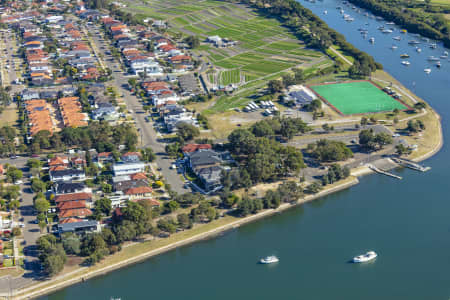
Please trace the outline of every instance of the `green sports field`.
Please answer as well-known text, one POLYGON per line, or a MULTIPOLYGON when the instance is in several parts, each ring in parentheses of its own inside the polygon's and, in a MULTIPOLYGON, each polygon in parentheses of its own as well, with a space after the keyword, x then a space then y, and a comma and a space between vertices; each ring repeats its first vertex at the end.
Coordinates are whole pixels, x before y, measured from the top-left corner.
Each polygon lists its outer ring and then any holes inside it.
POLYGON ((371 82, 365 81, 358 82, 338 83, 310 86, 313 90, 332 105, 344 115, 358 114, 371 113, 385 111, 391 111, 395 109, 403 110, 408 108, 401 103, 397 101, 374 85, 371 82))

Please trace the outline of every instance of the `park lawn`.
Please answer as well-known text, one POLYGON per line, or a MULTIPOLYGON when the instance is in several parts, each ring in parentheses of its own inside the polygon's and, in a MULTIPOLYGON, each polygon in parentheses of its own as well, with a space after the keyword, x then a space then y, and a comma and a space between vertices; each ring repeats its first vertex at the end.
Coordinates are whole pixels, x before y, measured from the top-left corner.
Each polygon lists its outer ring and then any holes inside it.
MULTIPOLYGON (((413 159, 418 158, 434 150, 438 146, 441 141, 441 136, 440 121, 438 115, 431 109, 427 107, 427 114, 423 116, 417 118, 416 120, 420 120, 424 123, 426 130, 420 134, 417 134, 409 136, 402 136, 410 145, 418 144, 418 149, 412 152, 408 158, 413 159)), ((407 127, 407 122, 400 122, 395 126, 399 129, 403 129, 407 127)))
POLYGON ((7 126, 12 126, 16 125, 18 118, 18 114, 17 107, 13 104, 10 105, 4 109, 0 115, 0 127, 7 126))

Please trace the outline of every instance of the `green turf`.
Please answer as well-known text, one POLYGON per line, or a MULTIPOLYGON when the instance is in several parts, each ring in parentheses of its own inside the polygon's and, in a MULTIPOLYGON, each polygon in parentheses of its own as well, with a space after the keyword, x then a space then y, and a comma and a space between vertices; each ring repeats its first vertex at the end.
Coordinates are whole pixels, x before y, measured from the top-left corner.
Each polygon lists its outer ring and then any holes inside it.
POLYGON ((356 82, 330 84, 311 86, 313 90, 334 106, 341 112, 346 115, 378 112, 383 111, 391 111, 397 108, 401 110, 406 109, 405 106, 388 95, 371 83, 366 81, 356 82))

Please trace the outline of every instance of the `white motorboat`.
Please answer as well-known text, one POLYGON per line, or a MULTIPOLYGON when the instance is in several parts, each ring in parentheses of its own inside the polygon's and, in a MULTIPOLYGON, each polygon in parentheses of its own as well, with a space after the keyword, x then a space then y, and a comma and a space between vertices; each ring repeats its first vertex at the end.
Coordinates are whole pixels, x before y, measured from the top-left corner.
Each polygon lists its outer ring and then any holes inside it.
POLYGON ((410 64, 410 62, 408 61, 402 61, 401 64, 407 66, 411 65, 410 64))
POLYGON ((439 61, 439 58, 432 56, 430 56, 426 59, 428 59, 428 61, 439 61))
POLYGON ((369 42, 373 44, 374 42, 375 44, 375 38, 373 37, 372 36, 369 40, 369 42))
POLYGON ((415 40, 412 40, 408 42, 408 44, 412 45, 416 45, 421 43, 415 40))
POLYGON ((427 74, 430 74, 431 73, 431 69, 430 68, 426 68, 425 70, 424 68, 424 72, 427 74))
POLYGON ((437 44, 435 43, 433 43, 428 46, 432 49, 436 49, 437 48, 437 44))
POLYGON ((260 263, 263 264, 269 264, 279 262, 279 259, 275 256, 268 256, 264 258, 262 258, 260 259, 260 263))
POLYGON ((360 255, 353 258, 352 261, 354 263, 361 263, 368 262, 374 260, 377 256, 377 254, 373 251, 368 251, 366 254, 360 255))
POLYGON ((398 48, 398 47, 393 45, 394 46, 389 47, 393 50, 394 50, 398 48))
POLYGON ((395 23, 393 22, 388 22, 384 24, 388 25, 395 25, 395 23))
POLYGON ((399 41, 401 40, 401 37, 399 36, 395 36, 397 37, 393 37, 394 40, 399 41))
POLYGON ((389 29, 384 29, 383 28, 382 33, 388 34, 393 32, 393 30, 389 29))
POLYGON ((326 9, 323 13, 324 15, 328 15, 326 14, 328 13, 326 9))
POLYGON ((439 61, 437 61, 436 66, 438 68, 442 67, 441 66, 441 62, 439 61))
POLYGON ((422 49, 420 48, 416 48, 416 52, 421 53, 422 49))

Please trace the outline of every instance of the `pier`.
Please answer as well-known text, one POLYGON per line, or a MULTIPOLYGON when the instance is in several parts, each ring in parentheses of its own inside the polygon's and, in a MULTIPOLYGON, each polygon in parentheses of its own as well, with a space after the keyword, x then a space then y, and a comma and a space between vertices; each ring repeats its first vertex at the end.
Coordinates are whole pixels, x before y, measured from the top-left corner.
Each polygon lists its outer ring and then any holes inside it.
POLYGON ((367 164, 368 167, 372 170, 377 173, 391 177, 398 179, 402 179, 402 177, 391 173, 385 170, 378 168, 375 166, 371 164, 367 164))
POLYGON ((391 160, 401 166, 415 170, 422 172, 425 172, 431 169, 431 167, 426 167, 412 161, 404 159, 398 158, 391 158, 391 160))

